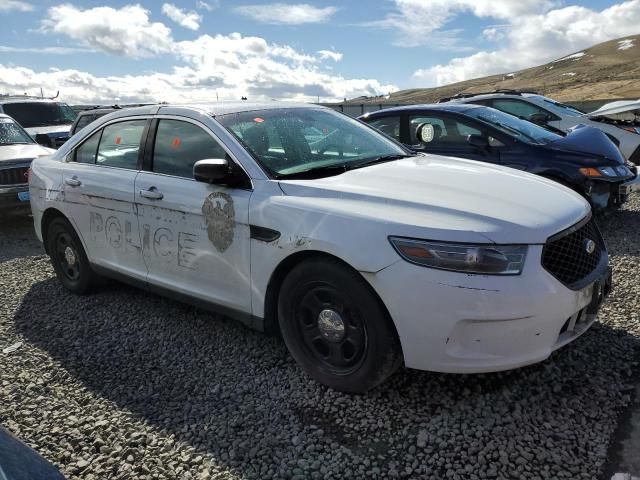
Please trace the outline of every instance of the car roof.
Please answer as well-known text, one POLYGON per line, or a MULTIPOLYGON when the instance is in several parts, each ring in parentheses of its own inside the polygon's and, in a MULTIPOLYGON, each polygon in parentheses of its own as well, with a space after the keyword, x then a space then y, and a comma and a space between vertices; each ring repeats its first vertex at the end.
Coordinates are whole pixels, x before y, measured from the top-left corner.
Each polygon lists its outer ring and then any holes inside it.
POLYGON ((451 98, 447 101, 442 103, 462 103, 471 102, 477 100, 499 98, 517 99, 530 98, 542 97, 541 95, 533 93, 501 93, 492 93, 480 94, 471 96, 467 96, 459 98, 451 98))
POLYGON ((138 107, 124 108, 115 110, 107 116, 103 117, 106 121, 122 117, 141 115, 151 115, 161 113, 171 113, 172 110, 179 109, 188 109, 214 117, 233 113, 237 113, 261 110, 273 110, 287 108, 299 108, 331 110, 329 108, 309 103, 287 102, 255 102, 240 101, 236 102, 201 103, 189 104, 160 104, 138 107))
POLYGON ((366 118, 376 116, 380 114, 397 113, 428 110, 449 112, 456 113, 462 113, 473 109, 484 108, 484 106, 472 104, 467 104, 455 102, 446 102, 448 103, 434 104, 423 104, 400 106, 366 113, 358 118, 366 118))
POLYGON ((21 95, 0 95, 0 104, 25 103, 64 103, 53 99, 47 98, 34 97, 21 95))

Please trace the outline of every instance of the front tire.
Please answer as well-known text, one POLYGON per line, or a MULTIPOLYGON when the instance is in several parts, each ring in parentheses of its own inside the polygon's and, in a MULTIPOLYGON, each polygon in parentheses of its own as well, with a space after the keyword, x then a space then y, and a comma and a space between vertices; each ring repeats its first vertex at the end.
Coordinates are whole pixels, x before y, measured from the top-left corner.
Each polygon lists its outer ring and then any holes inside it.
POLYGON ((47 230, 47 247, 54 269, 59 280, 67 290, 81 295, 88 293, 97 282, 99 277, 92 269, 80 240, 71 224, 65 218, 55 218, 49 224, 47 230))
POLYGON ((280 328, 285 342, 291 354, 305 372, 317 381, 336 390, 351 393, 363 393, 383 382, 402 364, 401 348, 394 328, 384 308, 367 283, 354 271, 334 260, 320 259, 310 259, 298 264, 286 277, 280 290, 278 306, 280 328))

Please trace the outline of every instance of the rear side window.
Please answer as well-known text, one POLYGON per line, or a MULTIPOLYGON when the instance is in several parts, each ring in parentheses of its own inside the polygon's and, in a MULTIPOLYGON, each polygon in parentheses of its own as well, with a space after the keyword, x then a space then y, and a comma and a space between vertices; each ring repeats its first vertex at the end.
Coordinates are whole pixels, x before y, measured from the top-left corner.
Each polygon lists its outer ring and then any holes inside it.
POLYGON ((193 178, 193 166, 197 161, 207 159, 218 159, 225 158, 226 152, 222 146, 208 133, 199 126, 183 121, 163 119, 159 121, 154 147, 152 172, 187 178, 193 178))
POLYGON ((497 99, 493 101, 493 107, 504 112, 521 118, 528 119, 537 114, 550 115, 550 113, 546 110, 529 103, 517 100, 507 99, 497 99))
POLYGON ((137 169, 139 151, 141 140, 147 120, 134 120, 132 121, 125 121, 109 125, 104 128, 99 145, 96 164, 104 166, 109 166, 130 169, 137 169))
POLYGON ((75 157, 75 161, 79 163, 94 164, 96 159, 96 156, 98 145, 100 138, 101 131, 98 131, 90 137, 76 149, 75 157))
POLYGON ((400 141, 400 122, 401 124, 400 116, 391 116, 387 117, 379 118, 366 122, 370 125, 383 133, 388 136, 395 139, 395 140, 400 141))

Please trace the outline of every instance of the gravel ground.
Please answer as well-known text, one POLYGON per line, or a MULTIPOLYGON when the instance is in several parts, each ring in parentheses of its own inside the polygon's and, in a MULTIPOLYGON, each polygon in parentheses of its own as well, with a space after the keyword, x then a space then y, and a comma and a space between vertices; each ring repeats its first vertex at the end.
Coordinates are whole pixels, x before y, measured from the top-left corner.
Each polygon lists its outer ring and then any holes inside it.
POLYGON ((253 332, 232 321, 216 318, 190 307, 115 283, 89 297, 77 297, 62 290, 27 221, 0 219, 0 423, 34 447, 72 479, 398 478, 543 478, 600 479, 621 412, 631 403, 640 348, 639 302, 640 198, 601 223, 613 257, 615 290, 601 313, 601 321, 580 339, 541 364, 506 373, 462 376, 404 370, 367 396, 349 396, 329 390, 306 378, 290 357, 280 339, 253 332), (12 354, 1 354, 1 349, 20 340, 25 344, 12 354))

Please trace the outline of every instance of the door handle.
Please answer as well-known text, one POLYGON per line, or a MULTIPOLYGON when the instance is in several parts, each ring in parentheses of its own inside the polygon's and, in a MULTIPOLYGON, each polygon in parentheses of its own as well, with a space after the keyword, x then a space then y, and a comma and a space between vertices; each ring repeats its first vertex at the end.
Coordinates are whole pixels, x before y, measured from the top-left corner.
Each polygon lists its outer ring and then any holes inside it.
POLYGON ((66 184, 73 187, 77 187, 81 185, 83 183, 75 176, 73 177, 64 179, 65 184, 66 184))
POLYGON ((147 190, 140 190, 139 192, 140 196, 153 200, 160 200, 163 198, 163 194, 156 189, 155 187, 152 187, 147 190))

